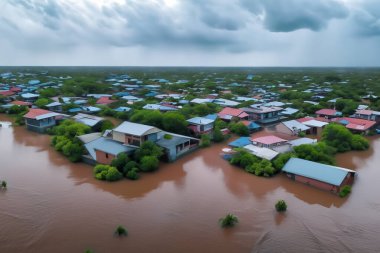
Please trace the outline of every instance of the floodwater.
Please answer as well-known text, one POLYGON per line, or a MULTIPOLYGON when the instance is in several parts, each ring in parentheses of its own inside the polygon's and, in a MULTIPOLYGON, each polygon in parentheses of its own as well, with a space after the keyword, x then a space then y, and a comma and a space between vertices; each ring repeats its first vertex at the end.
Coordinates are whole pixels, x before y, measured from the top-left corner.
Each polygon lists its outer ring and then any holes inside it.
MULTIPOLYGON (((114 183, 101 182, 93 179, 91 167, 83 164, 72 164, 49 146, 49 136, 28 132, 22 127, 0 128, 0 180, 7 180, 9 189, 0 191, 0 252, 47 252, 83 252, 88 248, 97 253, 109 252, 379 252, 380 212, 379 184, 380 170, 380 138, 372 139, 372 148, 364 152, 352 152, 337 156, 339 165, 358 170, 358 176, 349 199, 342 199, 329 193, 289 180, 283 174, 270 179, 258 178, 230 165, 218 156, 223 144, 197 151, 172 164, 164 164, 158 172, 144 175, 139 181, 124 180, 114 183), (233 229, 221 229, 218 225, 218 219, 230 212, 236 214, 241 222, 233 229), (279 199, 284 199, 288 204, 288 211, 284 214, 277 214, 274 210, 274 204, 279 199), (128 237, 118 239, 112 235, 118 224, 124 225, 129 231, 128 237)), ((0 115, 0 120, 7 120, 4 115, 0 115)))

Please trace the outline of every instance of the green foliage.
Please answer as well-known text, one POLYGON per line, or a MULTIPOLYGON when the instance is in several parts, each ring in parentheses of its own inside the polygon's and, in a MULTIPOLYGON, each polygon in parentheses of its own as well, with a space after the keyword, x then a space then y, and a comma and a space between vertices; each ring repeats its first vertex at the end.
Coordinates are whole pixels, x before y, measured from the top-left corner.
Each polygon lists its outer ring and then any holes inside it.
POLYGON ((23 114, 27 112, 28 111, 28 107, 26 106, 25 106, 14 105, 10 107, 8 111, 9 114, 23 114))
POLYGON ((328 144, 328 145, 336 148, 338 152, 344 152, 352 150, 364 150, 369 148, 368 140, 361 136, 352 134, 347 128, 341 125, 337 124, 328 124, 324 129, 322 133, 322 140, 328 144))
POLYGON ((201 137, 200 146, 204 148, 205 147, 207 147, 211 145, 211 143, 210 136, 206 134, 205 134, 201 135, 201 137))
POLYGON ((297 156, 293 153, 281 153, 283 154, 279 154, 272 162, 274 168, 279 171, 280 170, 281 170, 288 161, 291 158, 297 156))
POLYGON ((59 90, 58 90, 54 88, 45 88, 47 89, 43 89, 39 90, 39 93, 40 97, 47 98, 53 97, 58 95, 59 94, 59 90))
POLYGON ((261 176, 268 177, 273 176, 276 171, 275 170, 272 166, 271 162, 267 160, 263 159, 259 162, 253 163, 250 165, 245 167, 245 170, 250 173, 254 174, 257 176, 261 176))
POLYGON ((113 129, 114 128, 114 124, 109 120, 104 120, 101 124, 101 131, 103 132, 107 130, 113 129))
POLYGON ((275 205, 276 210, 279 212, 285 212, 287 209, 287 205, 285 201, 283 200, 278 200, 276 204, 275 205))
POLYGON ((139 179, 138 168, 133 168, 127 172, 126 176, 128 179, 135 180, 139 179))
POLYGON ((122 174, 114 167, 107 165, 103 165, 99 164, 94 167, 94 172, 93 170, 96 179, 100 180, 115 181, 119 180, 122 178, 122 174))
POLYGON ((339 195, 342 199, 343 198, 350 194, 351 192, 351 186, 347 185, 346 185, 342 187, 339 193, 339 195))
POLYGON ((162 115, 162 126, 163 130, 180 134, 187 134, 188 132, 187 126, 188 124, 185 118, 181 113, 177 112, 167 112, 162 115))
POLYGON ((55 127, 54 127, 52 131, 54 135, 66 136, 70 139, 72 139, 77 136, 83 135, 88 133, 91 131, 90 127, 81 123, 73 121, 74 120, 64 120, 61 124, 55 127))
POLYGON ((234 155, 230 161, 231 164, 239 166, 243 168, 245 168, 252 165, 253 163, 257 163, 261 161, 261 159, 253 155, 242 149, 238 149, 236 154, 234 154, 234 155))
POLYGON ((216 127, 213 132, 213 141, 216 142, 220 142, 224 141, 225 137, 222 133, 220 129, 221 128, 216 127))
POLYGON ((140 163, 140 167, 142 171, 147 172, 153 171, 157 169, 158 169, 159 164, 159 160, 154 156, 143 156, 140 163))
POLYGON ((7 187, 7 182, 3 180, 1 183, 1 187, 4 189, 8 188, 7 187))
POLYGON ((45 108, 46 105, 50 103, 50 100, 46 98, 40 98, 36 100, 34 104, 40 108, 45 108))
POLYGON ((136 110, 132 115, 130 118, 130 121, 153 126, 160 128, 162 128, 162 113, 158 112, 160 111, 152 110, 136 110))
POLYGON ((112 166, 116 168, 117 168, 121 173, 129 160, 129 158, 127 154, 125 153, 120 153, 112 160, 111 165, 112 166))
POLYGON ((134 168, 139 168, 139 166, 137 162, 133 161, 128 161, 130 162, 127 162, 123 169, 123 174, 126 176, 128 172, 134 168))
POLYGON ((248 127, 243 124, 244 123, 238 122, 240 123, 232 124, 231 124, 230 128, 231 132, 232 132, 240 136, 249 136, 249 131, 248 127))
POLYGON ((359 103, 352 101, 354 100, 348 99, 338 99, 335 104, 335 106, 337 110, 342 112, 345 115, 352 115, 356 110, 359 104, 359 103))
POLYGON ((128 235, 128 231, 122 226, 120 225, 116 228, 115 233, 117 236, 126 236, 128 235))
POLYGON ((222 228, 232 227, 236 225, 239 222, 238 217, 233 214, 229 213, 224 217, 219 219, 219 223, 222 228))
POLYGON ((159 158, 163 155, 163 149, 151 141, 145 141, 135 153, 135 155, 134 156, 136 161, 142 160, 141 159, 142 157, 147 156, 153 156, 159 158))
POLYGON ((336 150, 332 147, 329 146, 322 142, 317 143, 319 144, 306 144, 295 147, 294 146, 294 151, 296 155, 296 157, 307 160, 331 165, 335 164, 334 157, 335 152, 336 154, 336 150))

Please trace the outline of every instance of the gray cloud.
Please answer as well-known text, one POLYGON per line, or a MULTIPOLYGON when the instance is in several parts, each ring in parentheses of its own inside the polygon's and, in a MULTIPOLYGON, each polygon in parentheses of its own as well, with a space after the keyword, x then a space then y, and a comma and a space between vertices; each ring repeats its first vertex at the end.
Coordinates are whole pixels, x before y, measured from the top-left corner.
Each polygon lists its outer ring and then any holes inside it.
POLYGON ((357 5, 353 15, 355 26, 356 24, 357 31, 360 35, 369 36, 380 36, 380 6, 378 1, 374 0, 364 2, 360 5, 358 7, 357 5))

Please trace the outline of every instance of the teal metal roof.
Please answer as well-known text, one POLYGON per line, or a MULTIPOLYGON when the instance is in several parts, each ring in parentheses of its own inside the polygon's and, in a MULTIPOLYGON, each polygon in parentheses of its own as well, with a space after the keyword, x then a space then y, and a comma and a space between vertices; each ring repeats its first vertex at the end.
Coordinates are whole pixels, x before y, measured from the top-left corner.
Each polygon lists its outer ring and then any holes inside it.
POLYGON ((306 177, 337 186, 340 186, 343 181, 349 172, 356 172, 354 171, 343 168, 319 163, 297 158, 291 158, 286 164, 281 171, 294 174, 306 177))

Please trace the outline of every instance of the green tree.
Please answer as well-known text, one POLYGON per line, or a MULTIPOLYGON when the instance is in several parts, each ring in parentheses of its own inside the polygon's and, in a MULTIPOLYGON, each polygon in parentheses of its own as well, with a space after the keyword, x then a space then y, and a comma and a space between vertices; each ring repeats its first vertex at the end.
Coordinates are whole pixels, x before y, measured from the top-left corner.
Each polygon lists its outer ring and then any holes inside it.
POLYGON ((133 180, 137 180, 139 178, 138 169, 139 168, 133 168, 127 172, 126 177, 129 179, 133 180))
POLYGON ((239 221, 237 216, 233 214, 229 213, 224 217, 219 219, 219 222, 220 226, 224 228, 231 227, 235 226, 239 221))
POLYGON ((120 153, 112 160, 111 165, 112 166, 116 168, 121 172, 123 171, 123 169, 126 165, 129 160, 129 158, 127 154, 125 153, 120 153))
POLYGON ((46 98, 40 98, 36 100, 34 104, 38 106, 40 108, 45 108, 46 105, 50 103, 50 100, 46 98))
POLYGON ((240 136, 249 136, 249 131, 248 127, 243 124, 244 123, 238 122, 240 123, 232 124, 232 125, 230 129, 232 132, 240 136))
POLYGON ((221 131, 217 126, 215 129, 214 127, 213 136, 213 141, 216 142, 220 142, 224 141, 224 137, 225 138, 221 131))
POLYGON ((158 169, 159 164, 159 160, 154 156, 143 156, 141 160, 140 167, 142 171, 147 172, 153 171, 157 169, 158 169))
POLYGON ((114 128, 114 124, 109 120, 104 120, 101 124, 101 131, 103 132, 107 130, 113 129, 114 128))
POLYGON ((201 147, 207 147, 211 145, 210 136, 206 134, 202 134, 204 135, 201 135, 201 139, 200 144, 201 147))
POLYGON ((135 156, 135 160, 139 161, 142 157, 147 156, 153 156, 159 158, 164 154, 163 149, 151 141, 145 141, 135 153, 134 158, 135 156))
POLYGON ((275 205, 276 210, 279 212, 285 212, 287 209, 287 205, 285 201, 283 200, 278 200, 278 201, 275 205))
POLYGON ((128 235, 128 231, 121 225, 120 225, 116 228, 115 233, 117 236, 126 236, 128 235))
POLYGON ((187 127, 188 123, 183 115, 177 112, 168 112, 162 115, 162 126, 165 131, 172 132, 180 134, 187 134, 188 132, 187 127))

